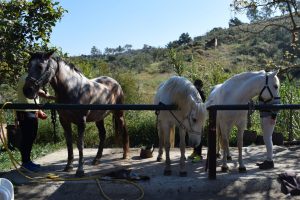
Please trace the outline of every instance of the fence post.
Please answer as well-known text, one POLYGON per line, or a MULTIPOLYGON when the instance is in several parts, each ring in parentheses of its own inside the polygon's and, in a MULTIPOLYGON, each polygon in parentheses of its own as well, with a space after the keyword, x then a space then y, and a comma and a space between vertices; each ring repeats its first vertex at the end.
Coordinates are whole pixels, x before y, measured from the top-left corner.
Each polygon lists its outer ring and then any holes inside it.
POLYGON ((208 143, 208 178, 211 179, 216 179, 216 122, 217 110, 213 108, 209 110, 209 124, 208 143))

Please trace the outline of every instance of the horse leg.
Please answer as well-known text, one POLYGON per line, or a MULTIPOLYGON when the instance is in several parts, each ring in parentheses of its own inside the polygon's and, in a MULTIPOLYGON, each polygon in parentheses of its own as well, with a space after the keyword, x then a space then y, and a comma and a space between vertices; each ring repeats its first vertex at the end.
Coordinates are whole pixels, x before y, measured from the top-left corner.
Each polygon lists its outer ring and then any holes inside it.
POLYGON ((166 176, 170 176, 172 172, 171 173, 171 168, 170 151, 170 124, 163 124, 162 127, 164 134, 164 139, 165 145, 164 143, 165 148, 166 160, 166 164, 164 172, 165 177, 166 176))
POLYGON ((65 121, 60 117, 59 119, 62 126, 64 130, 64 135, 66 140, 68 156, 67 163, 64 169, 64 171, 68 172, 72 170, 73 168, 74 155, 73 152, 73 146, 72 134, 71 123, 65 121))
POLYGON ((276 123, 271 123, 272 121, 271 117, 262 117, 264 118, 260 118, 262 131, 263 131, 263 138, 266 148, 267 152, 267 156, 266 160, 269 161, 273 161, 273 148, 272 135, 274 130, 275 124, 276 123))
POLYGON ((84 146, 83 139, 85 127, 86 127, 85 120, 84 121, 84 122, 77 124, 78 134, 77 147, 79 152, 79 156, 78 167, 76 172, 76 176, 79 177, 85 176, 84 175, 84 171, 83 166, 84 162, 83 157, 83 150, 84 146))
POLYGON ((180 161, 180 173, 179 173, 181 177, 186 177, 187 175, 187 173, 185 163, 186 160, 185 155, 185 149, 186 145, 185 141, 186 131, 184 129, 180 128, 179 130, 180 138, 180 150, 181 154, 180 161))
POLYGON ((227 127, 225 126, 227 125, 221 125, 220 128, 221 136, 222 140, 223 154, 222 162, 222 166, 221 168, 223 172, 227 172, 229 169, 228 165, 227 164, 227 154, 229 151, 229 135, 231 128, 227 127))
POLYGON ((164 138, 164 134, 161 126, 161 122, 159 121, 158 120, 157 128, 159 139, 159 149, 157 159, 158 162, 161 162, 162 160, 163 150, 164 138))
POLYGON ((216 144, 216 156, 217 158, 221 158, 221 154, 220 151, 222 143, 222 141, 221 143, 222 139, 219 125, 217 123, 216 132, 216 141, 217 139, 216 144))
POLYGON ((126 159, 128 157, 129 149, 129 137, 125 121, 124 116, 124 112, 122 111, 118 111, 114 113, 116 133, 118 133, 122 135, 123 151, 123 159, 126 159))
POLYGON ((106 132, 104 124, 104 120, 101 120, 96 122, 96 125, 98 129, 99 139, 98 151, 96 156, 92 162, 92 165, 98 165, 101 157, 102 157, 103 152, 104 144, 106 137, 106 132))
POLYGON ((239 172, 246 172, 246 167, 244 165, 242 156, 243 152, 242 154, 243 140, 243 135, 244 129, 243 129, 239 127, 238 128, 237 137, 238 153, 239 157, 238 158, 239 166, 238 170, 239 168, 239 172))

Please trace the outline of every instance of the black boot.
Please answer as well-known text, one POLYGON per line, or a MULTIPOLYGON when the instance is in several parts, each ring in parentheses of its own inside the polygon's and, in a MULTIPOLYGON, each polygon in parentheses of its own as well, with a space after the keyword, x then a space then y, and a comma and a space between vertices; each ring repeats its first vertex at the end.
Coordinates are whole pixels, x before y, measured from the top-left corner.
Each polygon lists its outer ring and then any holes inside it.
POLYGON ((274 162, 273 161, 269 161, 265 160, 265 161, 261 163, 258 163, 255 165, 259 166, 259 169, 270 169, 274 168, 274 162))

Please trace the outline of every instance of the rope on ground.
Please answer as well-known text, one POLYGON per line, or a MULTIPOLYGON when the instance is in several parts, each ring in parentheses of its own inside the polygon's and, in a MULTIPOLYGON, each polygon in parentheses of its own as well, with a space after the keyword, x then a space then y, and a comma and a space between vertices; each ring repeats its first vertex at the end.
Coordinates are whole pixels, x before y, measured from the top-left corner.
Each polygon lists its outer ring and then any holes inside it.
POLYGON ((3 122, 5 122, 4 111, 3 111, 5 107, 7 104, 11 104, 11 102, 5 102, 1 108, 0 109, 0 130, 2 134, 0 134, 0 140, 4 146, 5 149, 9 156, 11 162, 17 172, 26 178, 33 182, 38 183, 56 182, 61 181, 63 182, 68 181, 72 181, 91 180, 95 180, 100 191, 102 196, 107 200, 111 200, 108 195, 106 195, 101 186, 100 181, 101 180, 130 184, 137 188, 140 191, 141 195, 135 200, 138 200, 143 199, 144 195, 144 191, 142 187, 136 183, 135 182, 122 179, 115 179, 107 180, 100 176, 93 176, 77 178, 61 178, 60 176, 53 173, 49 173, 45 176, 41 176, 33 177, 27 175, 18 168, 20 165, 22 169, 33 174, 38 174, 36 173, 31 171, 21 166, 21 165, 14 157, 12 153, 8 147, 8 140, 6 136, 5 138, 4 131, 3 122))

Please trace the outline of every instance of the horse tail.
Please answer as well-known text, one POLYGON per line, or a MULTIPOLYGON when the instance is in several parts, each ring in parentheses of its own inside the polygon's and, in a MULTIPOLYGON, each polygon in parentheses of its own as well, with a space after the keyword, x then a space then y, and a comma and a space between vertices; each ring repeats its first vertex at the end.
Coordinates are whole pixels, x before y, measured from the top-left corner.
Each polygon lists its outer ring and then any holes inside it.
MULTIPOLYGON (((117 139, 121 139, 123 144, 123 150, 124 150, 123 154, 123 158, 126 158, 129 151, 129 137, 127 128, 125 120, 125 115, 123 110, 118 110, 113 112, 113 122, 115 133, 117 139)), ((124 102, 124 96, 122 91, 120 91, 120 92, 116 99, 116 104, 123 104, 124 102)))

